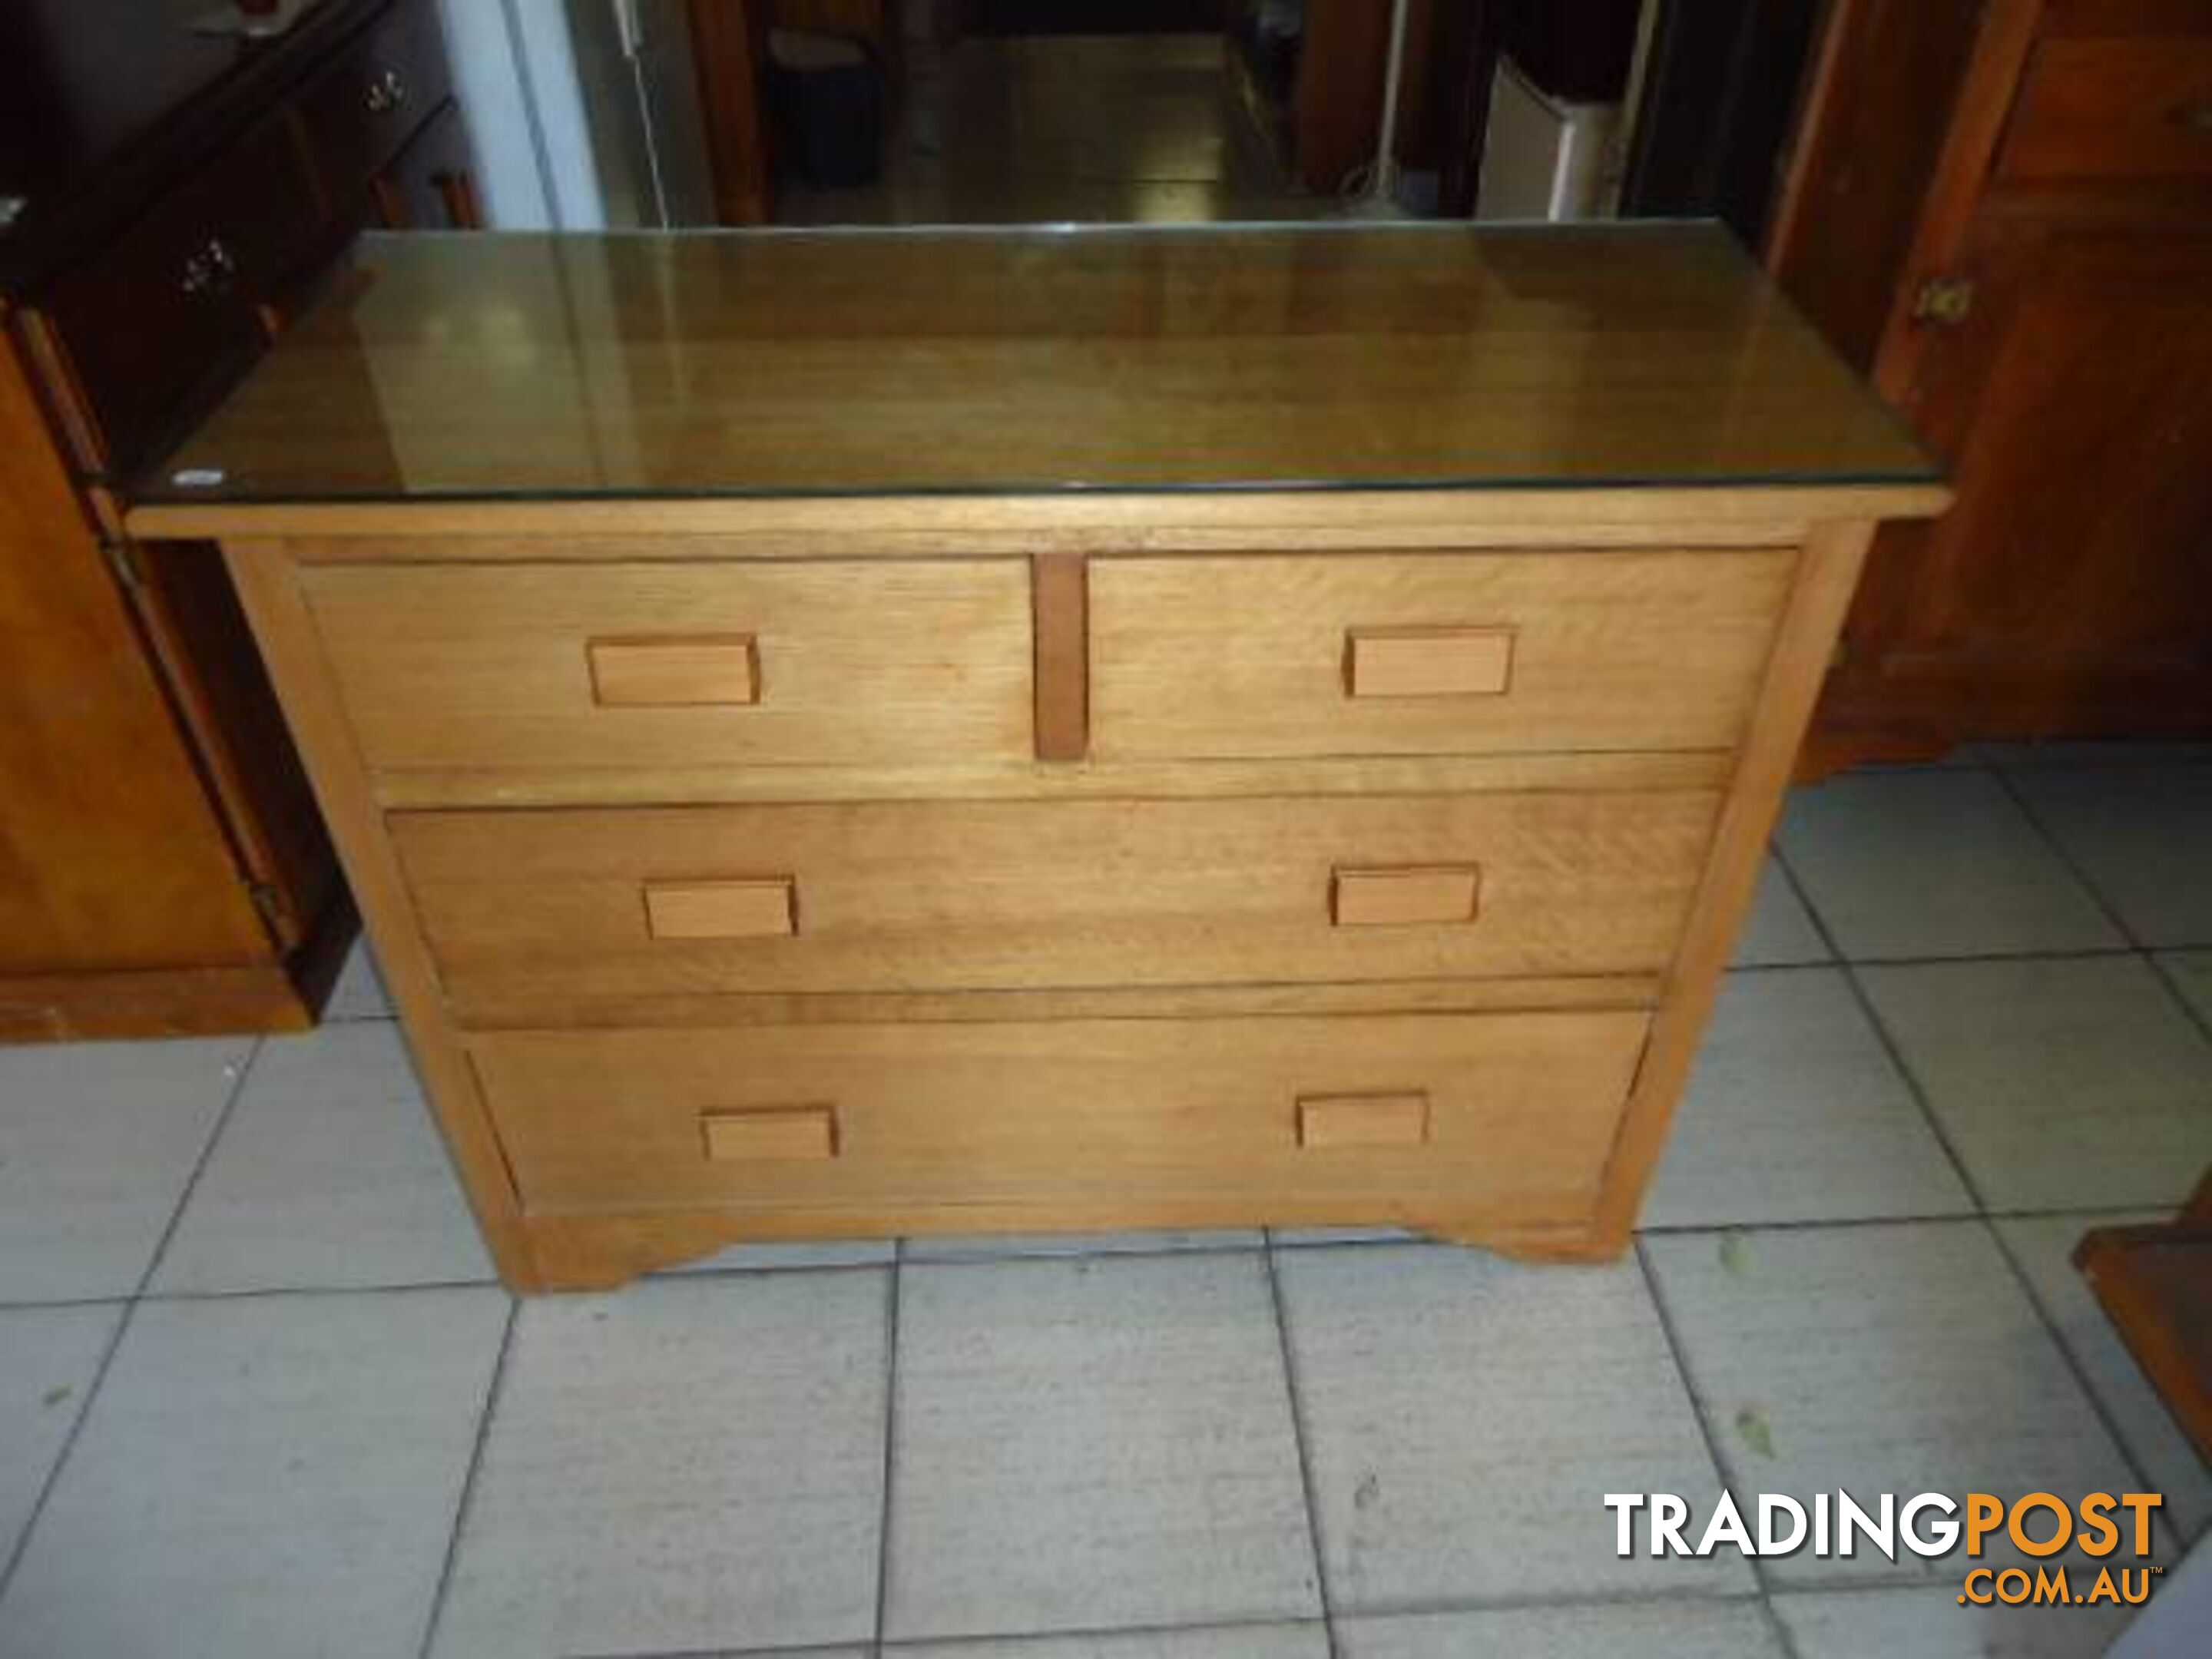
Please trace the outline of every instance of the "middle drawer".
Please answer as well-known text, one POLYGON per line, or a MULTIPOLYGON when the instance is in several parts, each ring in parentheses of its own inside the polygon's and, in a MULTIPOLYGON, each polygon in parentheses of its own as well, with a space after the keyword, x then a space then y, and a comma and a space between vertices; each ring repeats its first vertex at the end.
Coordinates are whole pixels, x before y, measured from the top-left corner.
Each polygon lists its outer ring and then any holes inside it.
POLYGON ((1667 963, 1700 872, 1720 798, 1686 791, 1156 800, 938 802, 394 814, 391 830, 452 1006, 462 1022, 495 1025, 587 1015, 592 1002, 692 994, 1320 982, 1658 970, 1667 963))

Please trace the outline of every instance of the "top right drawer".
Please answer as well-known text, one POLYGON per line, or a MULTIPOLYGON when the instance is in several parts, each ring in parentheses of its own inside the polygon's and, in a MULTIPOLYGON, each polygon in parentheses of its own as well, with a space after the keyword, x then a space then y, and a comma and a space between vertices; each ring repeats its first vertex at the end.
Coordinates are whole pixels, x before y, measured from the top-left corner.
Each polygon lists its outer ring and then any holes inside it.
POLYGON ((1094 759, 1283 757, 1620 750, 1725 750, 1741 739, 1795 567, 1795 550, 1766 550, 1095 558, 1091 564, 1091 753, 1094 759))
POLYGON ((2166 178, 2212 176, 2212 33, 2166 35, 2063 35, 2045 39, 2035 48, 1997 164, 2000 179, 2014 182, 2094 178, 2166 178))

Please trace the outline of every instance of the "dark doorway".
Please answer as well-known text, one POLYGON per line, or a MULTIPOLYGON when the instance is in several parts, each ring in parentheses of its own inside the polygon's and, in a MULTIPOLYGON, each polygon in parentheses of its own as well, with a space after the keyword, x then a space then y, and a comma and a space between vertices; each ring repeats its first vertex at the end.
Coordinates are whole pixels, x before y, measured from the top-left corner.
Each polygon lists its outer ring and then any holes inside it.
POLYGON ((1179 32, 1218 33, 1226 27, 1226 0, 969 0, 962 9, 963 27, 971 33, 991 35, 1144 33, 1179 32))

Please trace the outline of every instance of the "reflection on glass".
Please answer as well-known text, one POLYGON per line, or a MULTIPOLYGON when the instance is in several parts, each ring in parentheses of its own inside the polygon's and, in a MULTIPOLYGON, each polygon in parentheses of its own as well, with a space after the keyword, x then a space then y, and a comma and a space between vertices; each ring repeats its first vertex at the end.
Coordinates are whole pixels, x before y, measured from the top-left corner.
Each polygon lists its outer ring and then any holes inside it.
POLYGON ((1932 475, 1926 457, 1717 229, 1701 225, 1516 228, 1405 225, 368 239, 352 280, 290 334, 193 440, 146 481, 141 495, 273 499, 782 494, 1918 480, 1932 475))

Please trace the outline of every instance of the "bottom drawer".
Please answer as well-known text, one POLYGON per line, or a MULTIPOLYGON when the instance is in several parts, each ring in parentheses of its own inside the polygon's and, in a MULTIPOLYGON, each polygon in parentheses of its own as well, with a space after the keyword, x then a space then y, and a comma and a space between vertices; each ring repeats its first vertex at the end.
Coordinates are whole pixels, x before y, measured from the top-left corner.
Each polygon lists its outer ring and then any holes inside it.
POLYGON ((1645 1012, 1533 1012, 1219 1019, 1094 1019, 1026 1024, 846 1024, 710 1031, 636 1030, 491 1035, 473 1040, 475 1063, 528 1212, 541 1214, 668 1207, 836 1208, 1233 1199, 1262 1218, 1271 1199, 1336 1202, 1364 1216, 1465 1214, 1515 1222, 1568 1222, 1588 1213, 1645 1036, 1645 1012))

